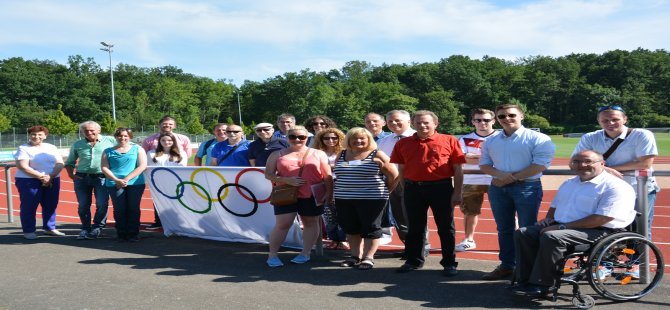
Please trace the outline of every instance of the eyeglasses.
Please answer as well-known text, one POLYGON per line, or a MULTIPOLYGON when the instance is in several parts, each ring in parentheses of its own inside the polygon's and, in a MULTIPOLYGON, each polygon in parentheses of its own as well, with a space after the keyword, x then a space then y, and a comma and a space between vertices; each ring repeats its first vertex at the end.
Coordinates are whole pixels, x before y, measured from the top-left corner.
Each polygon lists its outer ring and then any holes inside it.
POLYGON ((255 130, 257 132, 269 132, 273 129, 271 128, 260 128, 255 130))
POLYGON ((573 165, 578 166, 582 164, 589 166, 595 164, 602 161, 599 160, 597 161, 587 160, 581 161, 583 160, 572 160, 570 163, 573 165))
POLYGON ((474 122, 480 123, 484 122, 482 123, 488 123, 492 121, 492 119, 473 119, 474 122))
POLYGON ((243 131, 239 131, 227 130, 226 133, 227 133, 231 134, 229 133, 237 134, 242 132, 243 131))
POLYGON ((325 136, 320 139, 322 140, 332 140, 334 141, 339 140, 339 137, 325 137, 325 136))
POLYGON ((292 135, 288 135, 288 139, 291 140, 306 140, 307 138, 307 136, 305 135, 294 135, 290 134, 292 135))
POLYGON ((327 123, 325 122, 313 122, 312 125, 315 126, 327 126, 327 123))
POLYGON ((499 119, 512 118, 516 118, 517 116, 517 114, 501 114, 497 115, 498 120, 499 119))
POLYGON ((604 106, 600 107, 598 113, 609 110, 613 110, 623 112, 625 113, 624 109, 621 106, 617 105, 614 105, 610 106, 604 106))

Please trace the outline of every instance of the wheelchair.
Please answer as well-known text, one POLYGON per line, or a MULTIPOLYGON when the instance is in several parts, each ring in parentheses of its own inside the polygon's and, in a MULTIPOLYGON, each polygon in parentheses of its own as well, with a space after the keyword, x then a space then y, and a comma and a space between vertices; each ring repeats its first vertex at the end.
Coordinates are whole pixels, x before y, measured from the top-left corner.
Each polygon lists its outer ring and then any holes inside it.
POLYGON ((665 267, 662 253, 655 244, 638 233, 626 231, 609 234, 592 244, 577 245, 569 247, 564 257, 557 265, 557 275, 555 288, 551 297, 554 302, 558 299, 558 291, 562 283, 572 285, 572 304, 579 309, 589 309, 595 305, 594 298, 581 292, 579 285, 580 280, 586 279, 595 292, 605 298, 616 301, 626 301, 638 299, 652 292, 661 282, 665 267))

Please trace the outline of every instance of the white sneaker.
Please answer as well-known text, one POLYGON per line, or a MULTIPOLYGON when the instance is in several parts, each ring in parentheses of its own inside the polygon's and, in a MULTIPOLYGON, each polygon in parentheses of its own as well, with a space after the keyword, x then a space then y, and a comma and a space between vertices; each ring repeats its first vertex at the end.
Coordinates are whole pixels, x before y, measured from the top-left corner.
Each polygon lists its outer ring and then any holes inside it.
POLYGON ((51 230, 46 230, 44 231, 44 235, 55 236, 65 236, 65 233, 63 233, 57 230, 58 229, 55 229, 51 230))
POLYGON ((460 252, 462 252, 475 249, 476 247, 476 243, 473 241, 469 240, 465 239, 467 240, 463 240, 462 242, 455 246, 455 251, 460 252))

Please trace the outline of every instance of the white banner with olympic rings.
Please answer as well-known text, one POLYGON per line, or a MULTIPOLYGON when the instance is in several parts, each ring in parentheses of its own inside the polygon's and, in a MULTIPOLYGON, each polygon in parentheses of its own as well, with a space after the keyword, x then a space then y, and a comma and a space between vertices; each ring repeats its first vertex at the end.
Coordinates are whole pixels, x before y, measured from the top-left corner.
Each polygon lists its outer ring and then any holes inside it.
MULTIPOLYGON (((264 176, 264 169, 253 167, 161 167, 149 166, 143 175, 149 187, 154 204, 159 214, 166 236, 177 235, 215 240, 252 243, 268 243, 270 233, 276 223, 272 206, 269 202, 272 185, 264 176)), ((297 219, 287 236, 284 246, 298 248, 302 248, 302 233, 297 219)))

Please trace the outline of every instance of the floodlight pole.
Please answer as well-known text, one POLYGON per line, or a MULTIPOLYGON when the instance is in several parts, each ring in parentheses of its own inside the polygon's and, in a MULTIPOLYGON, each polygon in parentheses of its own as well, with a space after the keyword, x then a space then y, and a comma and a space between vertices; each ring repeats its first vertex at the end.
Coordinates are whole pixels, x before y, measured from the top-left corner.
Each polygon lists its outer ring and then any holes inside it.
POLYGON ((100 42, 104 47, 99 49, 108 52, 109 56, 109 68, 111 81, 112 105, 112 116, 115 123, 116 121, 116 116, 115 99, 114 80, 113 76, 112 61, 111 55, 113 50, 111 49, 115 46, 112 44, 108 44, 104 42, 100 42))

